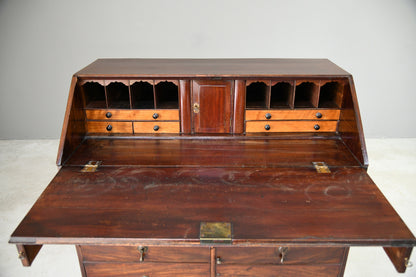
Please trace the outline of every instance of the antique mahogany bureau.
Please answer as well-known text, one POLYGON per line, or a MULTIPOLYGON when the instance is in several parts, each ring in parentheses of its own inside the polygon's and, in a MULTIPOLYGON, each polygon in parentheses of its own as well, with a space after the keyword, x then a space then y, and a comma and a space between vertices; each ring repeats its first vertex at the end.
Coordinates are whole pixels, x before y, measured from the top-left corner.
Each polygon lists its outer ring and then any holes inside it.
POLYGON ((19 257, 25 267, 31 264, 43 244, 72 244, 76 246, 82 274, 89 277, 123 276, 342 276, 350 246, 382 246, 398 272, 404 272, 416 239, 367 174, 368 163, 359 110, 352 75, 327 60, 321 59, 100 59, 73 75, 57 160, 60 170, 11 236, 10 242, 17 245, 19 257))

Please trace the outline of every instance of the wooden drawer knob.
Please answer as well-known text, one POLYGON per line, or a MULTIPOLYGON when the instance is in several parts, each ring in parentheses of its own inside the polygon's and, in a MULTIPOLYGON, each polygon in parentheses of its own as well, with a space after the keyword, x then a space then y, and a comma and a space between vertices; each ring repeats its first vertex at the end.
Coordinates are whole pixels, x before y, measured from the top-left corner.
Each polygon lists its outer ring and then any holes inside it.
POLYGON ((322 119, 322 113, 318 112, 316 113, 316 117, 320 119, 321 117, 322 119))
POLYGON ((111 112, 107 112, 105 116, 108 118, 111 118, 112 117, 112 113, 111 112))
POLYGON ((110 125, 107 125, 106 129, 107 131, 111 131, 113 127, 111 126, 113 125, 108 124, 110 125))
POLYGON ((264 128, 266 129, 264 130, 270 130, 271 128, 272 127, 268 124, 266 124, 264 128))
POLYGON ((315 124, 314 127, 315 130, 319 130, 320 129, 320 125, 319 124, 315 124))
POLYGON ((157 125, 155 125, 153 128, 154 131, 157 131, 161 128, 157 125))
POLYGON ((158 113, 155 113, 152 115, 153 119, 157 119, 159 117, 158 113))
POLYGON ((265 118, 269 120, 270 118, 271 120, 272 115, 270 113, 266 113, 265 116, 265 118))

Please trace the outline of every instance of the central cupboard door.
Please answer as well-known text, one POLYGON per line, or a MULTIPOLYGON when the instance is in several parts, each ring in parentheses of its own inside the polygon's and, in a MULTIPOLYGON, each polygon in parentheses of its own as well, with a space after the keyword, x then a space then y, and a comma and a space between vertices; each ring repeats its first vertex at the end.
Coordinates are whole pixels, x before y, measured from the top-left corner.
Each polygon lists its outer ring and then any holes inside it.
POLYGON ((224 81, 202 80, 194 80, 192 83, 192 115, 193 129, 194 133, 230 133, 232 132, 231 128, 232 114, 233 81, 224 81))

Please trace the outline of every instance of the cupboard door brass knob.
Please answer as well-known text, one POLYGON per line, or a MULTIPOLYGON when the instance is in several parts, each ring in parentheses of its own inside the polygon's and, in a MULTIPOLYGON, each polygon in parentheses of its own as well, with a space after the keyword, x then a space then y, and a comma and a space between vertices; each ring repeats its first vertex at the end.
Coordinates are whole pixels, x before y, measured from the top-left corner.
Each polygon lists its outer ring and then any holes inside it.
POLYGON ((316 124, 315 126, 314 124, 314 129, 317 130, 321 129, 320 128, 320 125, 316 124))
POLYGON ((318 112, 316 114, 317 119, 318 118, 322 118, 322 113, 318 112))
POLYGON ((111 118, 112 117, 112 113, 111 112, 107 112, 106 115, 107 118, 111 118))
POLYGON ((271 119, 272 115, 270 113, 266 113, 265 116, 266 119, 271 119))
POLYGON ((157 125, 156 124, 153 128, 154 131, 158 131, 160 127, 157 125))
POLYGON ((270 128, 271 128, 269 124, 267 124, 264 126, 265 130, 270 130, 270 128))
POLYGON ((199 113, 200 109, 200 107, 198 103, 194 103, 193 106, 193 112, 195 113, 199 113))
POLYGON ((219 257, 217 257, 216 260, 216 264, 218 265, 222 264, 222 259, 219 257))
POLYGON ((107 125, 106 129, 107 131, 111 131, 113 127, 111 126, 113 125, 108 124, 110 125, 107 125))
POLYGON ((159 117, 158 113, 155 113, 152 115, 153 119, 157 119, 159 117))

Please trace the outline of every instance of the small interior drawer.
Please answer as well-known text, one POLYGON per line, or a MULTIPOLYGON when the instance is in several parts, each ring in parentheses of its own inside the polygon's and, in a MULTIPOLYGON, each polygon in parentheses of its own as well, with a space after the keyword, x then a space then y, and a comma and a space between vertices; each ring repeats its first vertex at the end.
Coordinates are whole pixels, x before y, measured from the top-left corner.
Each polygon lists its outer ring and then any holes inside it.
POLYGON ((87 132, 90 133, 133 133, 132 124, 132 122, 122 122, 100 121, 87 121, 87 132))
POLYGON ((340 116, 340 109, 297 109, 295 110, 246 110, 246 114, 245 118, 247 121, 254 120, 338 120, 340 116))
POLYGON ((210 265, 197 263, 183 264, 168 263, 164 264, 138 263, 85 263, 84 265, 88 277, 115 277, 113 276, 122 277, 140 277, 144 276, 149 277, 170 277, 174 276, 189 277, 209 276, 210 272, 210 265))
POLYGON ((126 109, 128 110, 118 109, 120 110, 110 109, 90 109, 86 111, 87 119, 92 120, 144 120, 153 121, 164 120, 168 121, 173 120, 179 120, 179 110, 175 109, 161 109, 153 110, 155 109, 132 110, 126 109))
MULTIPOLYGON (((210 253, 209 248, 197 247, 148 247, 144 253, 142 264, 148 262, 186 263, 188 262, 197 263, 210 263, 210 253)), ((140 252, 138 246, 80 246, 84 262, 140 262, 140 252)))
POLYGON ((134 133, 179 133, 180 131, 180 126, 179 122, 134 122, 134 133))
POLYGON ((337 128, 337 121, 303 121, 246 121, 246 133, 253 132, 336 132, 337 128))
POLYGON ((295 264, 338 264, 342 262, 344 252, 344 248, 328 247, 315 247, 311 248, 299 247, 289 247, 285 248, 273 247, 251 247, 247 248, 237 247, 224 247, 216 249, 216 256, 220 261, 221 264, 280 264, 288 265, 295 264))

